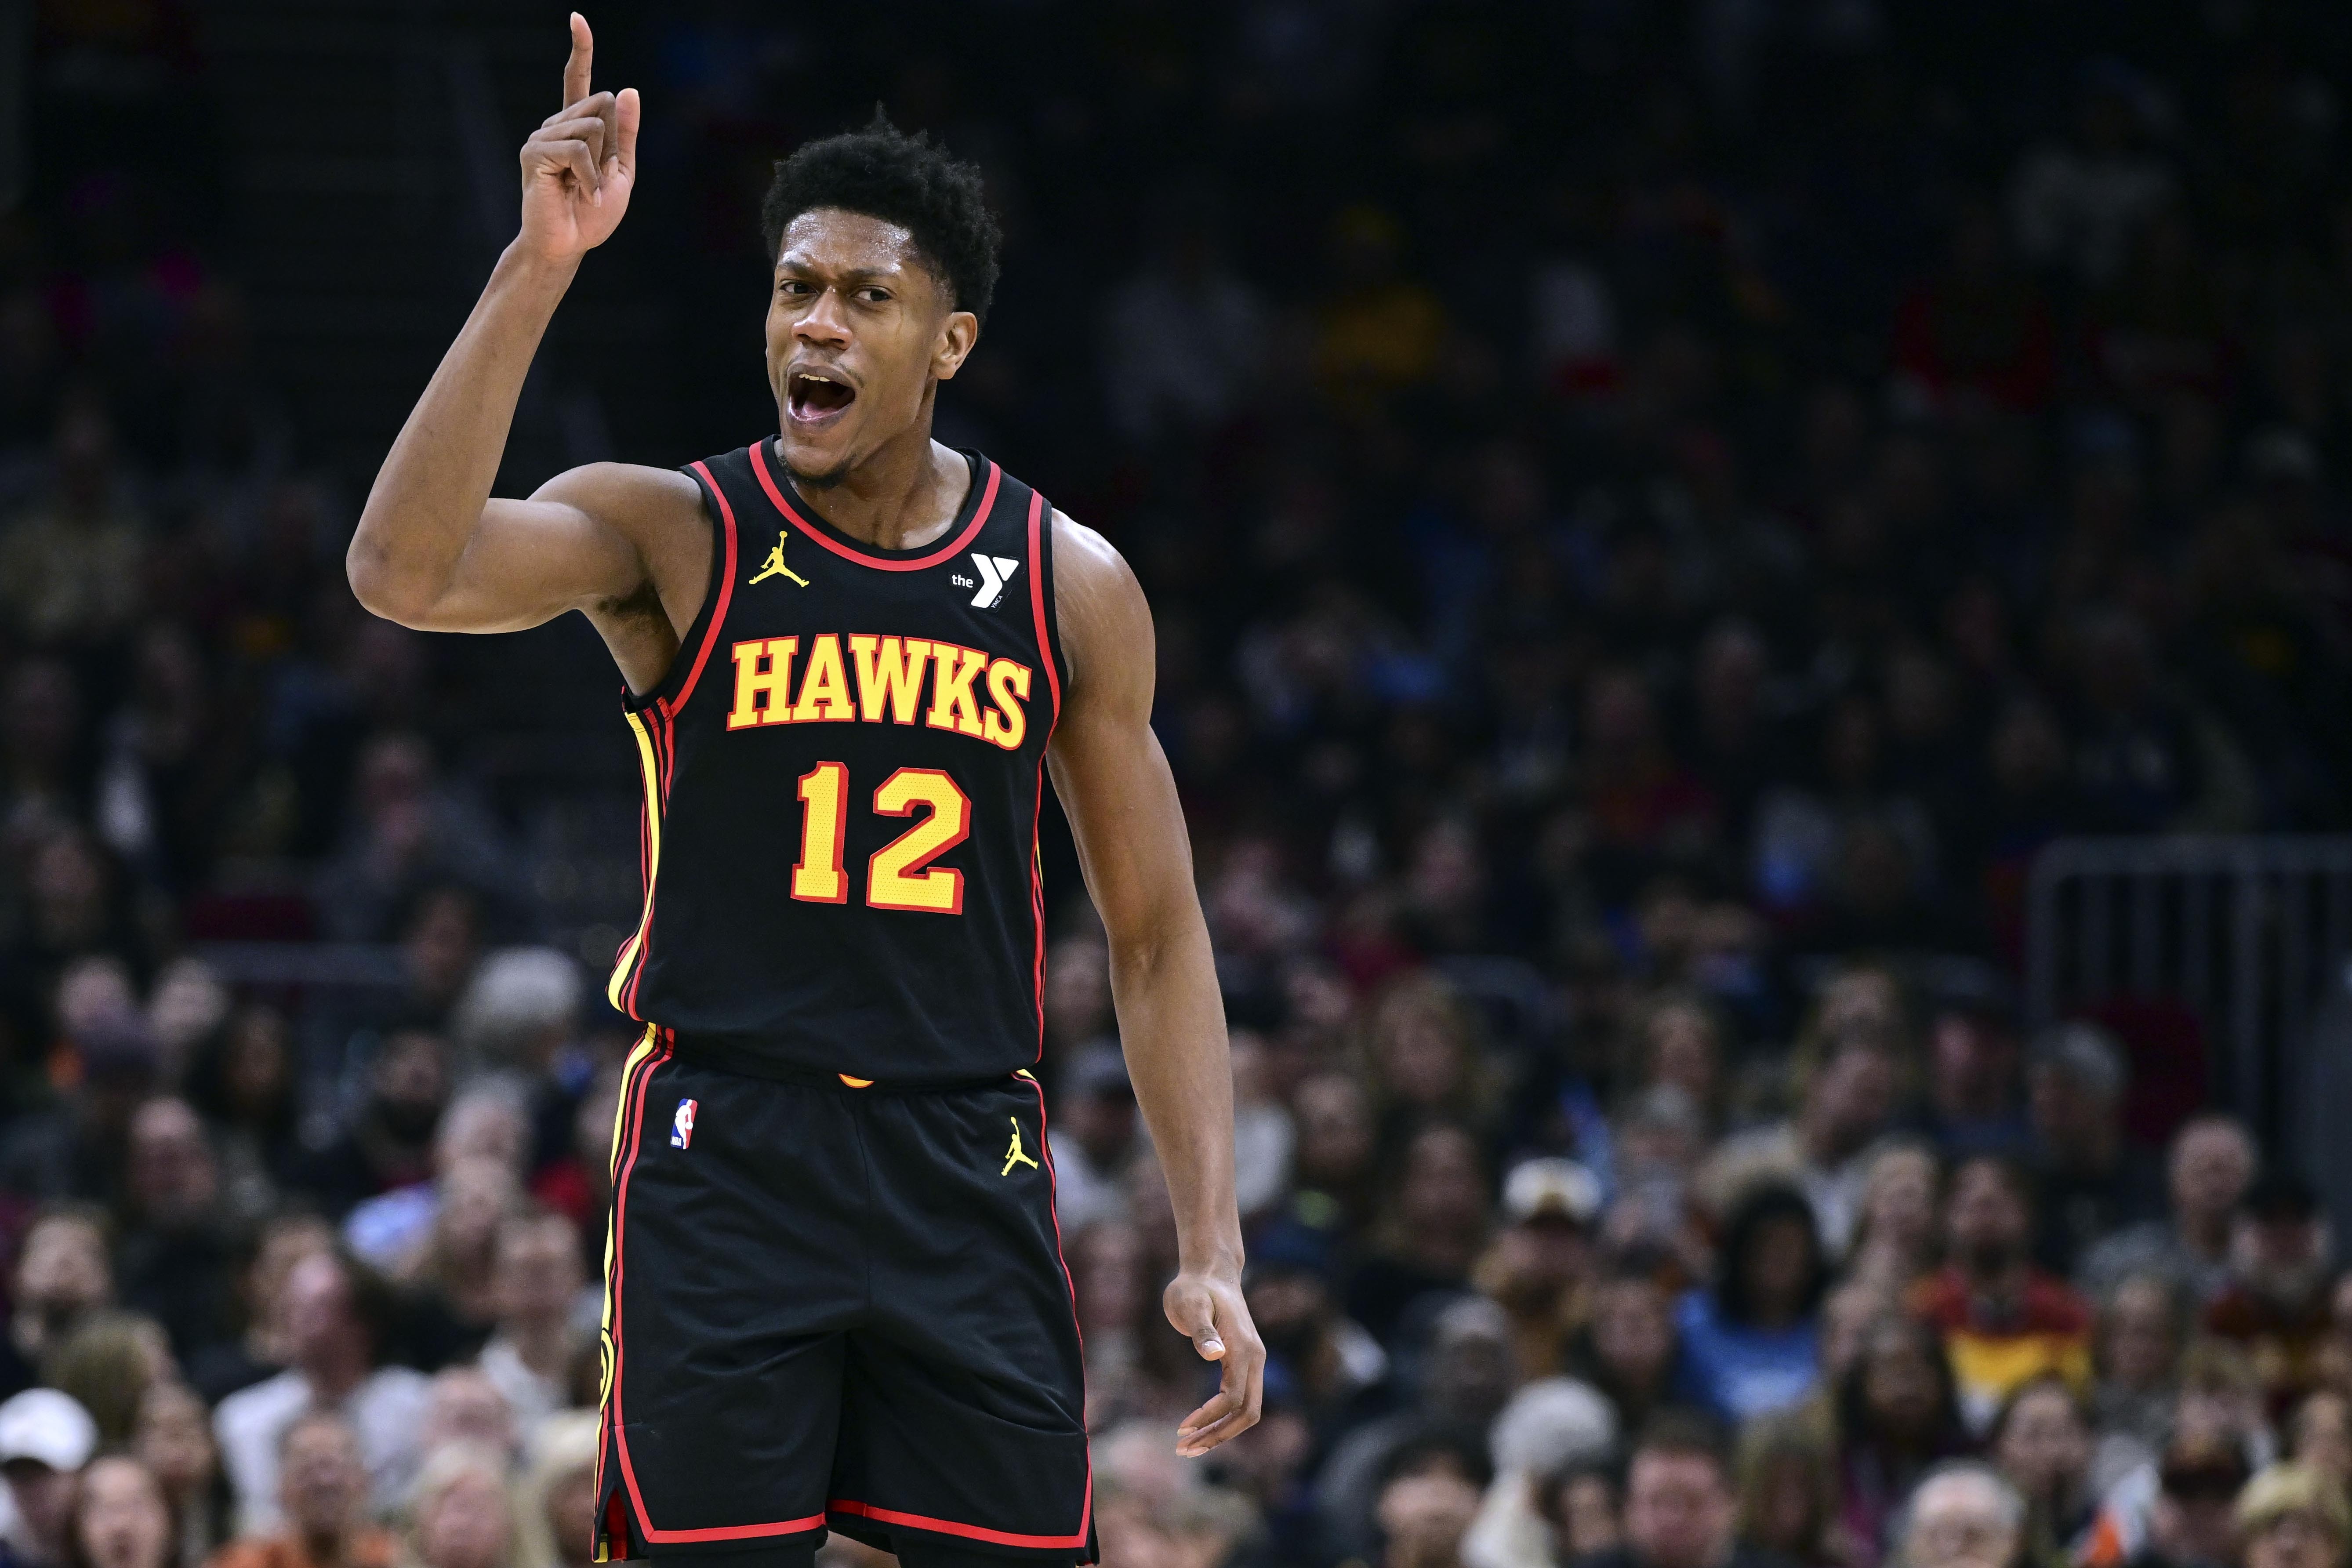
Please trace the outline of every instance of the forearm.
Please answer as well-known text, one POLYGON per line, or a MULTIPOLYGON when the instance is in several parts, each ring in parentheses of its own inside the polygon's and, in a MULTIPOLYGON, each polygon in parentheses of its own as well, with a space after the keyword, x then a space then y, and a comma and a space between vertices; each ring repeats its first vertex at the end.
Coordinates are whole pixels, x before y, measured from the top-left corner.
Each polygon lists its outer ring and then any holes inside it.
POLYGON ((395 439, 373 486, 346 558, 350 582, 362 604, 378 614, 406 621, 424 616, 449 585, 491 492, 524 379, 541 338, 578 265, 531 258, 518 245, 501 256, 481 297, 395 439))
POLYGON ((1226 1026, 1208 937, 1196 908, 1169 921, 1169 931, 1148 941, 1111 939, 1111 983, 1119 1027, 1137 1098, 1162 1165, 1175 1213, 1181 1269, 1237 1276, 1244 1257, 1234 1190, 1234 1115, 1226 1026))

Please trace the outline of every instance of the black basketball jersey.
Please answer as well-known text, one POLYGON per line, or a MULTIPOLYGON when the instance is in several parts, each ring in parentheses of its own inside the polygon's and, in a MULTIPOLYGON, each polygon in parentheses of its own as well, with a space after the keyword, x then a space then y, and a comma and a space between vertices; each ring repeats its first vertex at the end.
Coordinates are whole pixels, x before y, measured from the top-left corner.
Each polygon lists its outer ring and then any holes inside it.
POLYGON ((944 537, 916 551, 878 551, 833 529, 794 492, 777 453, 765 442, 690 465, 714 525, 713 574, 700 612, 663 683, 625 704, 645 780, 643 915, 621 950, 606 994, 623 1013, 677 1032, 681 1049, 740 1066, 902 1082, 979 1079, 1034 1064, 1041 1054, 1044 938, 1036 847, 1044 760, 1066 680, 1054 614, 1050 510, 1037 494, 974 453, 969 495, 944 537))

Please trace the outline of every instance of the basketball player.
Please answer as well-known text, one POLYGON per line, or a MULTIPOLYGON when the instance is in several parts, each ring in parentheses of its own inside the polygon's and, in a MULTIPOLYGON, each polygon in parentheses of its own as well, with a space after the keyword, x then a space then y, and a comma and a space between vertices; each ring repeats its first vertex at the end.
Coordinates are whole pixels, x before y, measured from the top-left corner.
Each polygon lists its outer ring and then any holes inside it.
POLYGON ((563 104, 522 147, 521 227, 385 459, 350 548, 349 579, 368 609, 415 628, 497 633, 579 610, 600 630, 626 682, 624 709, 645 787, 643 912, 609 982, 612 1004, 645 1025, 616 1117, 597 1526, 600 1559, 724 1554, 806 1565, 827 1529, 891 1550, 918 1568, 1000 1560, 1095 1562, 1079 1345, 1054 1211, 1039 1061, 1044 935, 1034 825, 1048 768, 1108 931, 1123 1044, 1175 1207, 1181 1256, 1165 1313, 1221 1371, 1221 1389, 1179 1426, 1179 1451, 1199 1456, 1256 1421, 1264 1353, 1242 1300, 1226 1036, 1176 792, 1150 727, 1154 631, 1136 580, 1112 548, 987 459, 931 440, 935 395, 975 351, 996 276, 998 237, 974 171, 884 125, 806 145, 779 166, 762 211, 774 271, 765 353, 781 432, 677 471, 600 463, 557 475, 525 500, 489 496, 525 369, 583 255, 613 233, 630 201, 641 106, 635 90, 590 93, 591 31, 574 15, 563 104))

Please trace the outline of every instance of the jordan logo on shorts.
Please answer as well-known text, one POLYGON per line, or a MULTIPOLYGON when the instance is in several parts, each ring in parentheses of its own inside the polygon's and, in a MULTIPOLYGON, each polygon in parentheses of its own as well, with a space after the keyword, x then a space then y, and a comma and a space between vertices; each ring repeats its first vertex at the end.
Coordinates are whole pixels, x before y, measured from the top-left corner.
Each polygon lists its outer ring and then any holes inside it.
POLYGON ((1009 1118, 1013 1130, 1005 1163, 999 1174, 1007 1176, 1016 1163, 1027 1165, 1034 1169, 1038 1168, 1038 1163, 1025 1152, 1017 1118, 1009 1118))
POLYGON ((694 1132, 698 1102, 694 1098, 685 1098, 677 1101, 669 1142, 673 1148, 689 1149, 694 1132))

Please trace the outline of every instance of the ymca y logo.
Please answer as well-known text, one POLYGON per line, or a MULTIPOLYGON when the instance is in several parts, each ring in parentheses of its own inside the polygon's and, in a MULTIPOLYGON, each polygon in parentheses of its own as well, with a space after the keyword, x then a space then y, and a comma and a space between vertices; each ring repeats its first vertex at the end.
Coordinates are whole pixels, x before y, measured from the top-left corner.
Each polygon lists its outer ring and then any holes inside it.
POLYGON ((772 577, 781 575, 802 586, 809 586, 808 580, 793 571, 785 564, 783 555, 784 545, 788 536, 788 530, 780 529, 778 542, 768 554, 761 571, 749 580, 746 585, 754 585, 772 577))
POLYGON ((691 1098, 684 1098, 678 1101, 675 1111, 669 1142, 673 1148, 689 1149, 695 1130, 698 1101, 691 1098))
MULTIPOLYGON (((980 584, 971 601, 972 607, 992 610, 1001 600, 1007 585, 1021 563, 1016 558, 993 557, 974 552, 969 556, 982 574, 980 584)), ((958 575, 954 580, 959 586, 966 585, 966 581, 958 575)))
POLYGON ((1000 1175, 1008 1175, 1016 1163, 1025 1164, 1034 1169, 1038 1168, 1038 1162, 1025 1152, 1017 1117, 1009 1117, 1013 1130, 1008 1152, 1000 1175))

